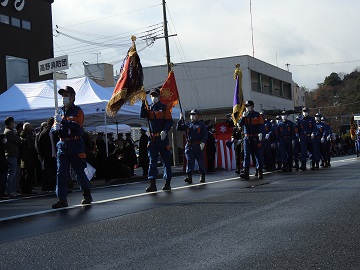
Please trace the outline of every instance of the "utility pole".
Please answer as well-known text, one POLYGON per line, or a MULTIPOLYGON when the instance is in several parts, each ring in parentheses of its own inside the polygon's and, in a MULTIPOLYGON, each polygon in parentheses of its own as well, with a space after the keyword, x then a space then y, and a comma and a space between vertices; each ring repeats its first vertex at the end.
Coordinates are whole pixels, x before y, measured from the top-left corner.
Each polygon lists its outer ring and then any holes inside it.
MULTIPOLYGON (((166 48, 167 67, 168 73, 170 72, 172 68, 170 58, 170 54, 168 34, 167 22, 166 9, 166 5, 165 0, 162 0, 163 9, 164 31, 165 44, 166 48)), ((178 166, 179 164, 178 152, 177 135, 176 128, 176 124, 174 124, 172 130, 172 140, 173 158, 173 162, 175 166, 178 166)))
POLYGON ((167 63, 168 71, 169 73, 171 69, 170 62, 170 52, 169 45, 168 32, 167 23, 166 8, 166 4, 165 0, 162 0, 163 10, 164 29, 164 34, 166 49, 166 53, 167 63))

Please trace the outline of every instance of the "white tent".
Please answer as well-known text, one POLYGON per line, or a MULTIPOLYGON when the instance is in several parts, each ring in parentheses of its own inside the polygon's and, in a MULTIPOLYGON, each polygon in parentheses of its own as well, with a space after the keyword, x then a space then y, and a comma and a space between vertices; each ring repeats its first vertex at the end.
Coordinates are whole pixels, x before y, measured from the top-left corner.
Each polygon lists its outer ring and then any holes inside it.
MULTIPOLYGON (((34 125, 38 125, 50 117, 54 115, 54 91, 53 80, 23 84, 15 84, 0 96, 0 124, 7 116, 13 116, 16 123, 28 121, 34 125)), ((141 102, 137 102, 132 106, 124 105, 115 117, 110 118, 105 115, 105 108, 112 95, 112 90, 108 88, 103 88, 87 77, 63 80, 57 80, 57 89, 63 88, 68 85, 74 88, 76 95, 76 99, 75 104, 80 106, 84 112, 85 116, 85 121, 84 126, 100 126, 105 124, 131 124, 142 125, 146 123, 145 119, 139 118, 139 114, 141 106, 141 102)), ((173 108, 173 118, 178 120, 180 111, 176 108, 173 108)), ((62 96, 58 95, 59 104, 62 96)))

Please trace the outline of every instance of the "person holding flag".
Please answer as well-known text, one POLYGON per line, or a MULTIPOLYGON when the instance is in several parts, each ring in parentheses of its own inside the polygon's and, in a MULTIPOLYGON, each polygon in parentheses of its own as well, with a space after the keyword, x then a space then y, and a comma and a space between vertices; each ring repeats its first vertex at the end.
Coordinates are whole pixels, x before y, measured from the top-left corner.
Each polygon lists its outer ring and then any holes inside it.
POLYGON ((150 91, 150 96, 153 103, 150 107, 145 99, 143 102, 140 113, 140 117, 148 120, 150 136, 149 137, 148 148, 149 164, 148 179, 150 182, 150 186, 145 190, 148 192, 152 192, 157 190, 156 184, 158 155, 160 154, 164 168, 164 172, 163 177, 166 181, 162 189, 169 192, 171 188, 170 184, 172 175, 170 155, 170 148, 168 134, 173 124, 172 115, 171 116, 172 109, 179 101, 179 96, 174 73, 171 69, 168 75, 168 77, 161 88, 155 88, 150 91))
POLYGON ((234 128, 231 143, 234 143, 235 152, 236 168, 235 173, 240 174, 241 167, 241 163, 243 160, 243 146, 242 142, 243 136, 243 130, 238 124, 238 123, 243 112, 245 107, 244 104, 243 94, 242 87, 242 71, 240 68, 240 64, 236 64, 236 68, 234 72, 234 80, 236 81, 235 85, 233 105, 233 112, 231 116, 233 122, 234 128))
POLYGON ((170 156, 170 150, 168 133, 172 127, 173 123, 171 112, 171 107, 165 104, 160 101, 160 89, 155 88, 150 91, 150 96, 153 104, 149 106, 145 99, 143 101, 139 117, 148 119, 150 134, 148 144, 149 167, 148 176, 148 180, 150 181, 150 185, 146 190, 146 192, 152 192, 157 191, 156 180, 158 172, 157 166, 158 156, 160 154, 164 168, 164 172, 163 177, 166 181, 162 189, 167 191, 171 191, 170 181, 171 183, 172 174, 170 156))

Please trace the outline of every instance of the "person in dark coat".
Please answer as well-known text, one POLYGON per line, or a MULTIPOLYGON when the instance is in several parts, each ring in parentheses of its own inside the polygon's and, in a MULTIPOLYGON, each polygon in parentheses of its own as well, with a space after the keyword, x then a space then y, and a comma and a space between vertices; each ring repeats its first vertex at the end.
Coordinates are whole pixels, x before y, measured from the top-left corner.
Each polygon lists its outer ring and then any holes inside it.
POLYGON ((37 193, 33 191, 32 188, 35 181, 35 171, 37 164, 38 159, 38 155, 35 146, 35 140, 33 131, 31 123, 26 122, 23 126, 23 130, 20 135, 21 141, 20 151, 21 169, 20 188, 22 194, 33 194, 37 193))
POLYGON ((138 164, 136 156, 135 147, 134 142, 131 136, 131 133, 125 133, 126 137, 125 142, 126 140, 125 148, 125 152, 128 159, 128 164, 130 168, 132 177, 133 176, 135 176, 134 169, 135 165, 137 165, 138 164))
POLYGON ((56 145, 59 139, 58 136, 54 136, 54 133, 50 132, 51 128, 54 123, 54 118, 50 117, 47 121, 46 125, 39 135, 38 144, 37 142, 38 153, 43 163, 44 169, 45 170, 43 179, 42 188, 43 191, 55 191, 56 183, 56 172, 57 168, 56 157, 56 145))
POLYGON ((130 178, 131 176, 131 171, 128 165, 127 156, 125 152, 124 145, 124 141, 119 139, 115 141, 114 140, 114 144, 115 148, 111 154, 107 157, 106 162, 105 169, 105 173, 104 177, 106 182, 112 180, 110 179, 125 178, 130 178))
POLYGON ((141 130, 141 136, 139 142, 139 166, 141 166, 143 171, 143 176, 147 176, 148 174, 149 164, 149 160, 147 147, 149 138, 146 134, 147 128, 145 127, 141 127, 140 132, 141 130))
POLYGON ((213 125, 210 125, 210 120, 209 120, 205 122, 206 126, 207 126, 208 136, 206 144, 206 148, 207 164, 207 171, 208 173, 213 172, 216 170, 214 168, 215 164, 216 144, 214 134, 213 136, 214 128, 213 130, 213 125))
POLYGON ((101 132, 100 131, 97 135, 96 144, 97 151, 96 160, 96 167, 95 165, 96 171, 96 178, 99 179, 103 179, 105 174, 106 158, 107 158, 106 147, 106 143, 103 136, 105 134, 101 132))
POLYGON ((8 198, 8 193, 7 195, 6 190, 7 184, 6 186, 7 178, 7 170, 8 168, 6 159, 5 154, 5 145, 7 141, 7 140, 4 134, 0 134, 0 199, 3 198, 8 198))

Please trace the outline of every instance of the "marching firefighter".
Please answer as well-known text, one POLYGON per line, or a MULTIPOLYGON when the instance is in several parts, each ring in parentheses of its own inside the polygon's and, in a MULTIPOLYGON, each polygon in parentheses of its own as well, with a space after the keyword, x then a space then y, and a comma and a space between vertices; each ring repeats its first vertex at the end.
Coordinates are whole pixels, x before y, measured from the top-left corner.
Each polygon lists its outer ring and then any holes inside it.
POLYGON ((58 199, 56 203, 52 205, 53 209, 67 207, 68 181, 70 170, 70 164, 76 174, 78 183, 83 191, 84 199, 80 202, 83 204, 90 204, 93 199, 90 190, 90 183, 84 171, 86 167, 86 156, 84 150, 84 143, 81 137, 84 118, 84 114, 81 108, 74 104, 75 98, 75 92, 73 88, 67 85, 64 89, 61 89, 57 92, 63 97, 63 107, 59 110, 59 114, 54 115, 55 122, 51 131, 59 136, 60 140, 57 144, 57 179, 56 192, 58 199))
POLYGON ((177 130, 187 132, 187 141, 185 147, 185 154, 187 161, 186 171, 187 177, 183 180, 191 185, 192 181, 192 176, 194 169, 195 163, 195 159, 199 165, 200 177, 200 182, 203 183, 205 182, 205 176, 206 170, 204 158, 204 150, 205 144, 208 138, 208 134, 206 125, 203 121, 199 121, 199 113, 196 109, 192 109, 190 113, 190 122, 185 122, 182 112, 180 115, 180 118, 177 124, 177 130))
POLYGON ((245 108, 246 110, 243 114, 239 122, 239 125, 244 127, 243 131, 244 133, 244 163, 243 161, 244 172, 239 176, 245 180, 249 180, 249 176, 250 158, 252 154, 254 154, 256 163, 256 172, 258 179, 263 178, 263 161, 262 144, 261 144, 263 133, 263 127, 264 121, 262 116, 256 111, 254 111, 254 102, 248 99, 245 103, 245 108))
POLYGON ((160 93, 160 89, 155 88, 150 91, 150 96, 153 104, 149 107, 144 100, 140 112, 140 117, 148 119, 150 133, 148 145, 149 164, 148 179, 150 182, 150 186, 145 190, 148 192, 152 192, 157 191, 156 182, 158 171, 157 167, 158 155, 160 154, 164 168, 164 172, 163 177, 166 181, 162 189, 169 192, 171 188, 170 184, 172 176, 170 153, 170 149, 168 133, 172 127, 173 122, 170 107, 164 104, 159 101, 160 93))
POLYGON ((300 159, 301 163, 300 170, 304 171, 306 170, 306 166, 307 152, 309 151, 311 154, 312 163, 311 164, 311 168, 314 169, 315 167, 315 163, 316 159, 314 151, 314 144, 313 140, 315 137, 317 132, 316 127, 315 119, 309 115, 309 111, 307 107, 303 107, 302 112, 302 116, 298 118, 297 122, 298 124, 298 129, 300 137, 300 143, 301 157, 300 159))

